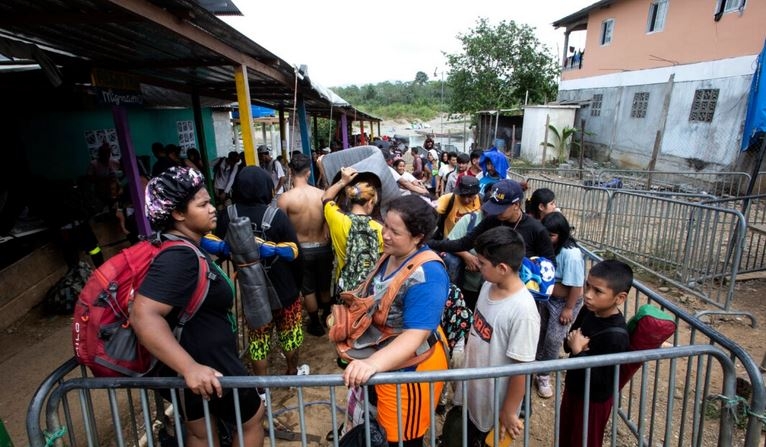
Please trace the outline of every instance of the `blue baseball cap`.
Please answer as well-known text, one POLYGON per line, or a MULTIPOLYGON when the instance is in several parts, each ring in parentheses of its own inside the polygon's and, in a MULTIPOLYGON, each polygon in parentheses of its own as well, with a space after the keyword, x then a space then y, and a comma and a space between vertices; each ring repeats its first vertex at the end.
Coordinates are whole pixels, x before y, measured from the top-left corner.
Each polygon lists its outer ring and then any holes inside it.
POLYGON ((489 216, 496 216, 503 213, 509 206, 522 200, 524 195, 521 185, 516 181, 507 179, 503 179, 493 184, 485 196, 485 201, 481 209, 489 216))

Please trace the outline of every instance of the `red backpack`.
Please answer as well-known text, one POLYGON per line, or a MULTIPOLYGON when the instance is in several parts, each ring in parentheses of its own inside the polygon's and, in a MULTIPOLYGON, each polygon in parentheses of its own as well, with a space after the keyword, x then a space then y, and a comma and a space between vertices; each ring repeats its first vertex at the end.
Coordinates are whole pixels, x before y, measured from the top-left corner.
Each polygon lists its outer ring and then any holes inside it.
POLYGON ((170 235, 165 235, 169 240, 160 241, 158 237, 140 242, 123 250, 108 260, 93 272, 83 288, 75 306, 72 327, 72 338, 75 355, 79 363, 88 366, 96 377, 143 376, 154 367, 156 360, 138 341, 129 321, 129 315, 136 291, 144 279, 153 260, 160 252, 175 247, 191 247, 195 252, 199 262, 199 273, 194 293, 178 319, 174 334, 179 340, 184 324, 193 317, 204 301, 209 287, 209 268, 205 255, 193 244, 183 239, 170 235))
MULTIPOLYGON (((629 351, 656 349, 660 347, 668 338, 674 334, 677 327, 674 318, 657 307, 650 304, 642 304, 636 313, 627 323, 627 329, 622 327, 611 327, 594 334, 591 338, 604 333, 627 333, 629 337, 629 351)), ((641 362, 629 363, 620 365, 620 376, 619 387, 622 388, 642 366, 641 362)))

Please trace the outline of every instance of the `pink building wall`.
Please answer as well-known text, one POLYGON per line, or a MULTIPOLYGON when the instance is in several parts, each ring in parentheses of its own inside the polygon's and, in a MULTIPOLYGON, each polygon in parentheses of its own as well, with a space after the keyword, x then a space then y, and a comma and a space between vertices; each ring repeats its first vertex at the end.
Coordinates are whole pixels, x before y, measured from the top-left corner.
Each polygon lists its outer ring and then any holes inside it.
POLYGON ((760 52, 766 36, 766 0, 748 0, 742 13, 732 12, 724 14, 719 22, 713 21, 717 0, 669 0, 667 13, 663 30, 659 32, 647 33, 647 20, 650 2, 646 0, 621 0, 607 8, 591 11, 589 15, 585 50, 582 68, 562 72, 562 80, 570 80, 613 73, 717 60, 756 54, 760 52), (613 42, 605 46, 600 45, 602 21, 614 18, 613 42))

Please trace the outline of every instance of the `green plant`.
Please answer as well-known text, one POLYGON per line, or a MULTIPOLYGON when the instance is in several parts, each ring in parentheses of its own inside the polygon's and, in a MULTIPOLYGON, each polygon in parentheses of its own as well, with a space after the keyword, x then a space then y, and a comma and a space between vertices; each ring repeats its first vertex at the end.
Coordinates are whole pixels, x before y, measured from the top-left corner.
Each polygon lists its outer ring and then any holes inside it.
MULTIPOLYGON (((566 161, 568 154, 568 150, 570 147, 579 149, 579 144, 574 137, 579 130, 573 127, 565 126, 561 131, 553 125, 549 124, 549 129, 552 133, 555 139, 555 143, 548 141, 541 142, 540 144, 552 148, 556 151, 556 161, 560 163, 566 161)), ((544 159, 543 164, 546 163, 544 159)))

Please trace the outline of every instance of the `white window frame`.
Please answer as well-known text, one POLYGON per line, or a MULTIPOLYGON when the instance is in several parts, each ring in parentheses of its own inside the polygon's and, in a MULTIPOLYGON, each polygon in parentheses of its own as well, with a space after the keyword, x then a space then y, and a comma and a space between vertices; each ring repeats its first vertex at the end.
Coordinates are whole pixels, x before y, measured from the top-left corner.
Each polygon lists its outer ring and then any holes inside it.
POLYGON ((646 32, 649 34, 663 31, 667 15, 669 0, 654 0, 650 3, 647 21, 647 27, 646 32))
POLYGON ((736 12, 744 9, 747 0, 718 0, 716 11, 721 11, 721 2, 724 5, 723 12, 724 13, 736 12))
POLYGON ((602 21, 601 26, 600 45, 605 46, 610 45, 613 39, 614 30, 614 26, 615 20, 612 18, 602 21))

